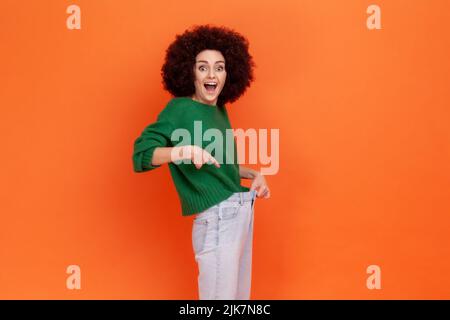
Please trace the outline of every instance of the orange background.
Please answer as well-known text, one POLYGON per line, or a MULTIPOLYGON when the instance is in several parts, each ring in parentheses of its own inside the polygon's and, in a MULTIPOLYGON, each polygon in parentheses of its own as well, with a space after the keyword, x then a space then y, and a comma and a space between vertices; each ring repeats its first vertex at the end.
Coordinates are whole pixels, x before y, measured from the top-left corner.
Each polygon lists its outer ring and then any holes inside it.
POLYGON ((450 298, 450 244, 449 233, 450 149, 449 40, 450 2, 446 0, 346 1, 323 0, 233 1, 123 1, 3 0, 0 10, 0 103, 1 107, 0 212, 0 298, 111 299, 197 299, 197 270, 191 245, 191 217, 183 217, 167 165, 145 174, 133 173, 131 158, 134 139, 152 122, 171 96, 162 89, 160 71, 167 46, 183 31, 194 24, 209 23, 231 27, 247 37, 257 66, 253 85, 242 98, 228 107, 233 128, 280 128, 280 169, 277 175, 268 177, 272 199, 256 201, 252 299, 337 299, 450 298), (366 8, 373 2, 381 7, 382 31, 366 29, 366 8), (82 30, 66 29, 67 7, 74 3, 81 7, 82 30), (66 289, 66 268, 73 263, 81 267, 81 290, 66 289), (368 265, 380 265, 382 290, 368 290, 366 284, 368 265))

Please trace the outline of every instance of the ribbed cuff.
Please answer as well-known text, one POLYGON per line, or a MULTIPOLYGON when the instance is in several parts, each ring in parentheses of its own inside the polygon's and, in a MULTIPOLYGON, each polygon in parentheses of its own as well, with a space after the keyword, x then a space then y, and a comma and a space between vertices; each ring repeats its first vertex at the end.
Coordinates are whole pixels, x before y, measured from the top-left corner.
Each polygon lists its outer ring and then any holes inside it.
POLYGON ((146 169, 146 171, 154 169, 159 167, 162 165, 152 165, 151 163, 153 156, 153 155, 155 148, 150 148, 152 149, 149 149, 144 152, 143 151, 142 160, 142 167, 146 169))

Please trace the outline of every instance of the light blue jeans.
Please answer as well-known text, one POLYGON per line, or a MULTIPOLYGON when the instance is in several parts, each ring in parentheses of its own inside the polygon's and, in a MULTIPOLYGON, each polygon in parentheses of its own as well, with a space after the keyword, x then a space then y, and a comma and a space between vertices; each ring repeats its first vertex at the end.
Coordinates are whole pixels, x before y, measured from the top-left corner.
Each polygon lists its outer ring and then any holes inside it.
POLYGON ((198 287, 200 300, 249 300, 250 296, 252 265, 252 249, 253 235, 254 205, 256 198, 256 190, 245 192, 237 192, 222 202, 196 215, 193 221, 192 236, 192 243, 196 261, 198 265, 198 287))

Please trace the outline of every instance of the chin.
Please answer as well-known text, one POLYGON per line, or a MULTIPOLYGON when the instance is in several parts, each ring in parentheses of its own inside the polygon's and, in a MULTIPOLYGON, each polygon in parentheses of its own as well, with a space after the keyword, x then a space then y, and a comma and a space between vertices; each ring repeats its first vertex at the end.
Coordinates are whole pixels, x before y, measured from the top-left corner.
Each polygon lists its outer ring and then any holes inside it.
POLYGON ((212 95, 205 94, 203 97, 205 101, 207 101, 212 102, 218 98, 218 95, 210 96, 212 95))

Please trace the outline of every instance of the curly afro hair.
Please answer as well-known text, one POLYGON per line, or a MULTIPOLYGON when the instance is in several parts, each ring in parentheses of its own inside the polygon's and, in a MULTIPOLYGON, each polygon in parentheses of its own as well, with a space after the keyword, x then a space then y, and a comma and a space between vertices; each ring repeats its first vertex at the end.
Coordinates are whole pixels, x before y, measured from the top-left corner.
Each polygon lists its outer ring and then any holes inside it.
POLYGON ((193 69, 196 56, 202 51, 207 49, 220 51, 224 57, 226 63, 225 67, 227 74, 226 80, 223 88, 218 98, 217 105, 222 106, 226 103, 235 101, 244 93, 254 79, 253 69, 256 65, 248 51, 249 44, 247 39, 240 34, 228 28, 212 26, 209 24, 197 26, 196 24, 191 30, 186 30, 182 35, 176 35, 176 40, 170 45, 166 51, 165 61, 161 69, 164 89, 176 97, 191 96, 195 93, 195 87, 194 83, 195 77, 193 69))

